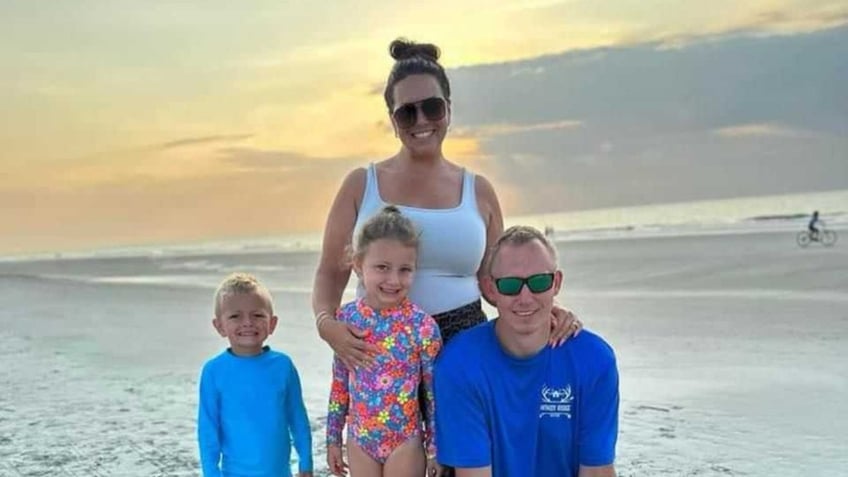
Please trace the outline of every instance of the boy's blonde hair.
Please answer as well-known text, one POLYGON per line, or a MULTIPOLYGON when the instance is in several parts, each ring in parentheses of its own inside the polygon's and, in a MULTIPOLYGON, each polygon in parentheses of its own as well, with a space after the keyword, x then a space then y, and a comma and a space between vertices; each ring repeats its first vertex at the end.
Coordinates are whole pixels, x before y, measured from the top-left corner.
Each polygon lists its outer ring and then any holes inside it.
POLYGON ((214 308, 215 316, 219 318, 224 299, 228 296, 239 293, 257 293, 267 300, 269 307, 269 311, 273 316, 273 301, 269 290, 253 275, 248 273, 238 272, 230 275, 222 281, 215 292, 214 303, 214 308))

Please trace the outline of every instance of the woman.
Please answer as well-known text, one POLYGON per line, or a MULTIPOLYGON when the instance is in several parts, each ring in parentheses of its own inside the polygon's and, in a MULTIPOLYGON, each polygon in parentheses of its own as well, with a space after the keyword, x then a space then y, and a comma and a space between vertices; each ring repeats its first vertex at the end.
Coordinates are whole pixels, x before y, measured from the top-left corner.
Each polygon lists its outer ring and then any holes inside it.
MULTIPOLYGON (((325 227, 322 252, 313 287, 313 307, 320 335, 348 367, 368 366, 377 350, 363 342, 363 332, 333 319, 352 270, 346 254, 353 235, 369 217, 389 204, 397 205, 405 215, 411 218, 421 232, 421 242, 416 276, 409 294, 411 300, 436 319, 445 343, 458 332, 486 320, 480 301, 482 294, 478 286, 486 252, 503 231, 503 219, 497 197, 489 181, 447 160, 442 153, 442 146, 451 118, 450 85, 444 70, 438 62, 440 50, 433 44, 417 44, 399 38, 390 44, 390 54, 396 61, 387 81, 384 95, 392 126, 401 143, 398 153, 383 161, 350 172, 343 182, 331 207, 325 227)), ((553 335, 552 342, 561 343, 567 335, 578 332, 581 325, 567 310, 557 307, 552 317, 553 335)))

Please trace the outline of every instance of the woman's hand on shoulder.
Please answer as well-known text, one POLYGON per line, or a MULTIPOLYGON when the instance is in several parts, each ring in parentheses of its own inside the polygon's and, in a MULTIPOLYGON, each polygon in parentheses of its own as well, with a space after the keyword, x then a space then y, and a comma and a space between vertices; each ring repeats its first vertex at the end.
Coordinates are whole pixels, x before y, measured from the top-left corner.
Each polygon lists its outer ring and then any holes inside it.
POLYGON ((320 325, 319 334, 331 347, 339 359, 351 370, 362 367, 368 368, 374 363, 376 355, 380 353, 380 348, 375 345, 364 341, 369 333, 353 326, 334 319, 328 319, 320 325))
POLYGON ((569 338, 578 335, 583 328, 583 323, 570 311, 555 303, 552 309, 551 327, 552 331, 550 341, 551 346, 556 347, 561 345, 569 338))

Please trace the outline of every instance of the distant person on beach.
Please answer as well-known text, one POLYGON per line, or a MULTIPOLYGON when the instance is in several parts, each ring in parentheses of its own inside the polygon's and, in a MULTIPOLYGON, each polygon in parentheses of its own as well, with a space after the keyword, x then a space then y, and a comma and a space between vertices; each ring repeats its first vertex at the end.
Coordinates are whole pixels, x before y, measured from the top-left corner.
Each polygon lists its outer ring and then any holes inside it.
POLYGON ((818 238, 820 230, 817 226, 820 221, 819 218, 819 213, 816 209, 812 214, 811 218, 808 224, 808 229, 811 235, 814 240, 818 238))
POLYGON ((543 234, 534 228, 519 226, 508 229, 496 242, 482 284, 495 303, 500 317, 465 332, 446 345, 437 361, 434 374, 436 399, 436 439, 439 463, 455 468, 457 477, 514 477, 537 476, 577 477, 614 477, 615 446, 617 439, 619 398, 617 366, 613 350, 600 336, 585 330, 559 348, 550 346, 549 316, 553 301, 562 284, 562 271, 558 269, 555 249, 543 234))
MULTIPOLYGON (((327 421, 327 459, 330 472, 337 476, 345 476, 348 463, 352 477, 405 477, 440 476, 442 472, 435 460, 435 448, 433 440, 434 406, 432 387, 433 363, 442 343, 436 321, 408 298, 418 259, 419 235, 412 222, 395 207, 389 205, 366 222, 359 232, 352 257, 353 267, 365 290, 363 296, 341 307, 336 317, 339 322, 349 324, 364 332, 368 343, 381 349, 371 367, 350 369, 337 356, 333 363, 333 376, 327 421), (348 462, 343 459, 343 427, 348 426, 347 446, 348 462), (427 419, 422 427, 422 413, 427 419)), ((320 320, 331 319, 325 315, 320 320)))
MULTIPOLYGON (((411 219, 421 233, 416 278, 409 291, 409 298, 435 319, 445 342, 461 331, 486 320, 481 304, 481 292, 478 283, 487 251, 504 228, 498 197, 489 181, 446 159, 441 149, 451 120, 451 93, 449 81, 439 61, 440 50, 433 44, 418 44, 397 38, 388 48, 395 62, 387 81, 384 96, 391 125, 400 142, 400 150, 390 158, 350 172, 344 180, 329 211, 324 232, 322 250, 314 281, 312 303, 320 337, 332 347, 338 358, 350 369, 371 363, 381 350, 365 341, 363 331, 349 324, 334 319, 351 272, 350 265, 345 257, 353 236, 369 218, 389 203, 396 204, 403 214, 411 219)), ((551 343, 560 343, 580 330, 581 324, 569 311, 555 305, 548 321, 552 328, 551 343)), ((357 294, 361 297, 365 292, 360 285, 357 294)))
POLYGON ((298 373, 290 357, 263 344, 275 328, 279 319, 274 314, 270 291, 253 276, 246 274, 233 274, 224 280, 215 292, 213 326, 221 336, 228 339, 230 347, 204 364, 199 385, 198 440, 203 477, 256 476, 291 477, 290 459, 292 440, 299 459, 299 477, 312 477, 313 470, 310 427, 303 399, 298 373))

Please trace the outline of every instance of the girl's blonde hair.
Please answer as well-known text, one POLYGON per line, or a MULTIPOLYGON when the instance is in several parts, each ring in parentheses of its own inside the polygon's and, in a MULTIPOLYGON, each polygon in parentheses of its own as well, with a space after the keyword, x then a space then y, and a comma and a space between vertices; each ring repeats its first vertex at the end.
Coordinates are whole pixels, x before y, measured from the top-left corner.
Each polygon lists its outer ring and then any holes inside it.
POLYGON ((369 245, 377 240, 384 239, 396 240, 407 246, 418 249, 419 243, 419 234, 415 226, 409 218, 403 215, 396 206, 390 205, 385 207, 378 213, 366 221, 356 237, 351 255, 354 260, 362 259, 369 245))

